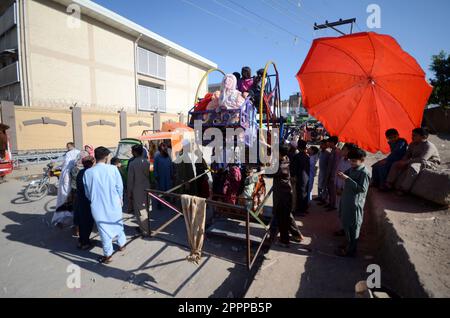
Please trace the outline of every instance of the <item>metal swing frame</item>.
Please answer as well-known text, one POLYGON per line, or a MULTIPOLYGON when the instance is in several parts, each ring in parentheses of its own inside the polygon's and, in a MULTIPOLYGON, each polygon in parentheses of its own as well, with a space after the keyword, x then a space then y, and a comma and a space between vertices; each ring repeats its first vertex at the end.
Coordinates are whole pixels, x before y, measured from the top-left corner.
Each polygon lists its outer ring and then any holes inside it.
MULTIPOLYGON (((207 199, 204 200, 209 206, 221 208, 225 208, 240 212, 245 213, 246 245, 246 264, 243 263, 224 258, 210 253, 204 252, 203 253, 241 265, 246 266, 249 272, 252 269, 268 237, 269 237, 271 220, 267 226, 258 216, 264 207, 268 199, 273 192, 273 188, 271 188, 262 201, 260 205, 255 212, 248 210, 244 207, 239 205, 233 205, 228 203, 207 199), (264 235, 255 252, 252 256, 252 244, 250 236, 251 232, 251 225, 252 221, 260 224, 264 229, 264 235)), ((147 209, 149 224, 149 233, 151 237, 155 237, 175 221, 181 217, 183 217, 183 213, 164 199, 164 197, 169 197, 179 199, 181 198, 181 194, 173 193, 175 191, 205 175, 210 171, 208 169, 207 171, 165 192, 163 191, 151 189, 147 189, 147 209), (151 204, 151 198, 155 199, 169 208, 176 213, 172 218, 154 230, 151 229, 151 212, 150 208, 151 204)), ((179 244, 189 249, 189 245, 179 244)), ((221 214, 220 210, 216 213, 221 214)))

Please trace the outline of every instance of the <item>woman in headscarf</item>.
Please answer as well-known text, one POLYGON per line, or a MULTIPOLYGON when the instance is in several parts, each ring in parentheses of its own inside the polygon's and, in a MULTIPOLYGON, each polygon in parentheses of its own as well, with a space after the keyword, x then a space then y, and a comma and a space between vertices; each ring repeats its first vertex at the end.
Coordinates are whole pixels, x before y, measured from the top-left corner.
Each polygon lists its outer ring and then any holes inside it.
POLYGON ((84 185, 83 181, 83 177, 86 170, 90 168, 94 165, 95 161, 93 157, 89 155, 81 159, 81 163, 83 167, 83 169, 79 171, 76 178, 77 194, 75 207, 74 211, 77 218, 79 229, 79 238, 78 249, 86 250, 92 247, 90 240, 90 235, 92 231, 94 222, 91 211, 90 202, 86 197, 84 185))
POLYGON ((92 145, 88 145, 88 144, 84 146, 84 152, 85 150, 88 154, 90 156, 94 157, 94 147, 92 145))
POLYGON ((219 107, 227 109, 236 109, 240 108, 245 101, 240 91, 236 89, 236 85, 237 81, 236 77, 232 74, 226 74, 222 81, 221 88, 221 92, 219 100, 219 107))
MULTIPOLYGON (((244 104, 245 100, 240 91, 236 89, 236 85, 237 81, 235 76, 232 74, 226 74, 222 82, 220 98, 219 99, 219 109, 232 110, 239 110, 242 105, 244 104)), ((225 114, 228 116, 222 116, 222 119, 225 123, 232 124, 239 122, 239 112, 234 112, 231 114, 225 114)))
POLYGON ((77 198, 78 194, 77 183, 77 177, 80 171, 84 169, 83 160, 87 157, 91 157, 87 151, 81 151, 77 157, 76 162, 70 172, 71 178, 71 187, 72 199, 74 203, 73 210, 74 211, 73 218, 73 232, 74 236, 79 237, 79 216, 77 206, 76 206, 78 201, 77 198))

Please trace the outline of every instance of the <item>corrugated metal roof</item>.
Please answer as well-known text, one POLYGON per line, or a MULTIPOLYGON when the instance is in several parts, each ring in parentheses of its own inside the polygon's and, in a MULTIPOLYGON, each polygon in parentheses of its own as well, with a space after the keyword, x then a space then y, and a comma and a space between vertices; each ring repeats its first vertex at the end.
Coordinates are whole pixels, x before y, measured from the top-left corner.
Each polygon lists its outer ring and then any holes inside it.
POLYGON ((217 64, 181 46, 127 19, 112 11, 89 0, 52 0, 68 7, 71 4, 75 4, 80 6, 82 15, 86 15, 131 35, 135 36, 137 38, 142 34, 142 40, 159 48, 168 52, 172 55, 178 56, 200 66, 207 68, 216 68, 217 64))

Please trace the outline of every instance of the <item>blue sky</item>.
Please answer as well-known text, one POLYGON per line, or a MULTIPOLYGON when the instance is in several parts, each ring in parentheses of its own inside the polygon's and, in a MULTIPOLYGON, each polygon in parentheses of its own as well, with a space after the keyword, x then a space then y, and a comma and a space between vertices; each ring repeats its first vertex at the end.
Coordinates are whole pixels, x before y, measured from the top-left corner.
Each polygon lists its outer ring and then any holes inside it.
MULTIPOLYGON (((276 61, 281 77, 281 93, 284 98, 299 90, 295 76, 308 52, 312 39, 325 36, 337 36, 334 30, 313 31, 313 22, 323 23, 326 19, 330 21, 355 17, 357 21, 355 32, 369 30, 366 21, 369 15, 366 11, 368 5, 374 3, 381 7, 381 29, 373 29, 372 31, 392 35, 406 51, 415 57, 430 77, 429 67, 432 55, 444 50, 450 53, 450 29, 448 25, 448 15, 450 11, 450 1, 446 0, 257 0, 96 0, 94 1, 157 33, 215 62, 226 72, 240 71, 242 65, 250 65, 254 71, 264 66, 268 60, 276 61)), ((213 76, 209 82, 218 81, 218 76, 213 76)), ((350 27, 346 26, 341 29, 347 33, 350 27)))

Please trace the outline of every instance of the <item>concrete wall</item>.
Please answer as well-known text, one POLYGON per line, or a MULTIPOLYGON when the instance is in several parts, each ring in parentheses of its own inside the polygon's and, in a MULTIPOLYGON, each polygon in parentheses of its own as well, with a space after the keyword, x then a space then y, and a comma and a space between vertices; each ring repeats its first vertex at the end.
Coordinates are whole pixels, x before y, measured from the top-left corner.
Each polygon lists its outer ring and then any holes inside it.
POLYGON ((135 138, 142 135, 143 130, 152 130, 154 129, 153 120, 153 115, 144 115, 140 116, 136 115, 128 115, 127 118, 127 137, 131 138, 135 138))
POLYGON ((83 140, 83 144, 90 144, 95 146, 116 147, 117 143, 120 139, 120 125, 119 118, 118 114, 92 113, 82 113, 82 120, 83 140))
POLYGON ((17 107, 15 110, 15 117, 17 140, 17 147, 22 151, 28 151, 38 149, 58 149, 63 148, 66 143, 73 140, 72 116, 71 111, 67 111, 47 109, 35 109, 31 108, 17 107), (58 124, 53 124, 52 121, 58 121, 58 124))
POLYGON ((16 106, 9 102, 0 101, 1 122, 11 127, 8 131, 12 149, 14 153, 49 151, 64 149, 67 142, 74 141, 79 149, 86 144, 90 144, 94 146, 116 147, 119 140, 123 137, 135 138, 141 136, 144 130, 160 129, 162 124, 167 121, 179 122, 181 116, 174 114, 131 114, 124 112, 95 112, 83 110, 82 108, 76 107, 71 110, 16 106))

